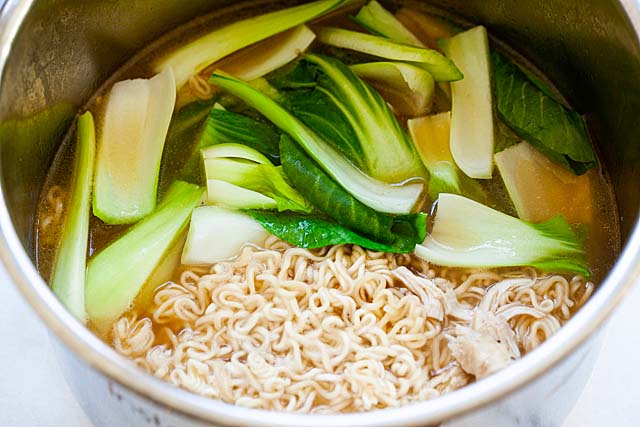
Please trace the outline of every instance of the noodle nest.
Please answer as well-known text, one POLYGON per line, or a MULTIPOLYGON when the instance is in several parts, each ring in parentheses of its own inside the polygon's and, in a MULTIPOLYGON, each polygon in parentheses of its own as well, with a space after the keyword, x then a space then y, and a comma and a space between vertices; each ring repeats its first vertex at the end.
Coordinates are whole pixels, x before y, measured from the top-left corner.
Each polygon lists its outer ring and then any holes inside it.
POLYGON ((314 250, 296 248, 271 237, 263 248, 247 245, 235 260, 216 263, 208 269, 183 271, 178 281, 166 283, 155 291, 152 304, 141 311, 129 311, 113 325, 113 347, 151 374, 194 393, 247 407, 302 413, 341 413, 395 407, 434 398, 492 373, 532 350, 557 331, 588 298, 594 285, 579 276, 568 279, 559 275, 542 276, 533 269, 477 271, 437 268, 413 256, 373 252, 349 244, 314 250))

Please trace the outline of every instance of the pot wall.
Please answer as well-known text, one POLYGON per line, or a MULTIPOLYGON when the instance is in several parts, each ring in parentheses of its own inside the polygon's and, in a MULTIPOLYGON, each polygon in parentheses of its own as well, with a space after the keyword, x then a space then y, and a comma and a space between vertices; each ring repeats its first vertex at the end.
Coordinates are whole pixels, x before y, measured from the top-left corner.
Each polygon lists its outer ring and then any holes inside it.
MULTIPOLYGON (((189 0, 84 1, 62 0, 23 1, 12 0, 1 10, 0 29, 3 46, 0 57, 5 63, 0 84, 0 180, 4 201, 22 247, 10 244, 13 231, 4 226, 1 248, 7 268, 38 313, 49 323, 54 336, 63 337, 64 343, 55 338, 63 369, 82 404, 98 425, 200 426, 205 425, 156 403, 107 378, 102 372, 115 373, 105 362, 119 357, 91 336, 65 312, 35 273, 25 254, 33 259, 33 219, 39 188, 58 143, 76 111, 111 73, 135 52, 170 28, 217 6, 232 4, 241 13, 250 13, 252 6, 230 1, 189 0)), ((620 4, 635 12, 635 3, 593 0, 523 1, 452 0, 448 2, 440 1, 458 14, 485 24, 493 34, 512 44, 548 74, 580 110, 593 113, 599 148, 605 159, 616 189, 621 216, 623 239, 627 239, 636 220, 640 195, 637 184, 640 180, 640 147, 637 143, 636 119, 640 106, 640 52, 636 35, 620 4)), ((593 337, 540 377, 506 398, 486 404, 483 409, 447 420, 448 427, 482 426, 554 426, 559 424, 575 401, 591 370, 598 339, 593 337)), ((407 425, 425 425, 418 414, 407 425)), ((265 424, 278 425, 279 417, 265 419, 265 424)), ((142 380, 142 373, 134 371, 132 383, 142 380)), ((152 387, 144 395, 159 393, 160 387, 152 387)), ((629 279, 631 272, 617 277, 629 279)))

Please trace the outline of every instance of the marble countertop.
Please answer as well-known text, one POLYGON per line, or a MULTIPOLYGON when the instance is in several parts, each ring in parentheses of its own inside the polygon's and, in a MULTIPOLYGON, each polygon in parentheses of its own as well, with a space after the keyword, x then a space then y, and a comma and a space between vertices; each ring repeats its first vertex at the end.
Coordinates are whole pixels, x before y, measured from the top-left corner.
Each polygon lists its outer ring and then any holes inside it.
MULTIPOLYGON (((92 423, 82 411, 65 382, 58 368, 45 327, 26 304, 8 279, 4 270, 0 265, 0 299, 3 303, 0 312, 0 334, 4 345, 0 347, 0 427, 92 427, 92 423)), ((629 371, 629 362, 640 362, 640 283, 628 296, 608 325, 605 340, 594 372, 582 396, 563 427, 599 427, 603 426, 630 427, 640 426, 640 370, 629 371)))

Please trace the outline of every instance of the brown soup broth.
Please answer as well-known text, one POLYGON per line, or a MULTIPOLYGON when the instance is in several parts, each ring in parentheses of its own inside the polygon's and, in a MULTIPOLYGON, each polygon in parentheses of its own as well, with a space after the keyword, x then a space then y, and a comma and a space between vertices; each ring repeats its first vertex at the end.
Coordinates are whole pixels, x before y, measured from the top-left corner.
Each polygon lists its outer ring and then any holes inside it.
MULTIPOLYGON (((136 55, 113 74, 89 101, 83 109, 92 111, 96 120, 96 134, 99 134, 101 125, 100 119, 108 91, 115 82, 131 78, 149 78, 153 74, 150 65, 155 58, 205 32, 235 20, 277 9, 286 4, 263 1, 237 4, 198 18, 158 39, 136 55)), ((68 201, 68 191, 75 139, 75 129, 71 128, 63 142, 51 166, 42 191, 35 223, 35 253, 37 266, 42 276, 49 279, 68 201)), ((588 225, 586 232, 586 244, 594 281, 601 281, 616 259, 620 246, 616 205, 613 192, 604 166, 600 165, 589 173, 593 197, 583 209, 594 208, 594 222, 588 225)), ((92 256, 125 232, 128 226, 110 226, 91 215, 88 255, 92 256)), ((190 150, 183 147, 166 147, 161 167, 160 198, 169 178, 177 176, 179 168, 190 154, 190 150)), ((500 177, 496 171, 493 179, 482 183, 489 196, 489 205, 507 213, 516 214, 500 177)), ((493 47, 501 51, 542 79, 552 88, 555 88, 542 73, 508 46, 498 40, 492 39, 493 47)), ((470 27, 469 23, 445 12, 417 2, 411 2, 410 7, 439 19, 446 20, 462 27, 470 27)), ((357 62, 362 56, 322 45, 315 41, 311 49, 316 52, 331 54, 346 62, 357 62)), ((139 312, 144 313, 154 289, 163 283, 148 283, 134 303, 139 312)), ((348 17, 353 10, 324 18, 320 22, 358 29, 357 25, 348 17)), ((441 92, 436 99, 434 113, 448 110, 448 101, 441 92)), ((176 281, 184 267, 178 266, 172 275, 176 281)), ((405 118, 399 117, 402 124, 405 118)), ((465 271, 459 268, 461 275, 465 271)))

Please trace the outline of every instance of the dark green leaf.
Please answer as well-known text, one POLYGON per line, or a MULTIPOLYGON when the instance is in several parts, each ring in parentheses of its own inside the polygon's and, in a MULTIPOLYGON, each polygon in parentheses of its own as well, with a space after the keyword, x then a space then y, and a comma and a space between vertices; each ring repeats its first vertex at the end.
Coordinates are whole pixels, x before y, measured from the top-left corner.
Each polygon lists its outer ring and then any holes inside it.
MULTIPOLYGON (((291 213, 282 213, 254 210, 247 213, 261 224, 268 232, 289 243, 298 247, 311 249, 333 245, 346 244, 355 244, 365 248, 381 252, 402 253, 409 253, 414 251, 415 243, 408 240, 399 240, 393 244, 383 244, 370 240, 331 220, 317 216, 310 216, 291 213)), ((418 214, 415 219, 422 224, 422 229, 425 229, 426 214, 418 214)))
POLYGON ((413 244, 420 243, 424 238, 423 217, 418 214, 396 217, 380 213, 361 203, 336 183, 327 175, 287 136, 283 134, 280 144, 280 150, 283 170, 295 188, 310 202, 341 225, 364 235, 380 243, 397 245, 402 244, 413 244))
POLYGON ((317 89, 310 90, 296 90, 283 93, 283 105, 294 115, 345 156, 358 167, 363 168, 363 156, 362 149, 352 128, 340 110, 331 101, 326 95, 317 89))
POLYGON ((229 111, 213 108, 210 112, 199 141, 198 148, 204 148, 212 145, 224 143, 240 143, 255 149, 266 156, 275 164, 279 164, 279 148, 278 148, 280 136, 277 130, 269 124, 255 120, 249 117, 229 111))
POLYGON ((176 178, 193 183, 200 183, 199 156, 194 160, 190 158, 196 149, 198 138, 210 109, 215 101, 209 101, 196 101, 184 106, 174 113, 170 125, 163 150, 162 165, 159 181, 159 193, 163 194, 176 178))
POLYGON ((562 165, 579 176, 596 165, 596 158, 583 122, 579 114, 566 108, 541 91, 517 66, 495 51, 491 55, 498 113, 501 119, 522 138, 526 140, 552 160, 562 165))

